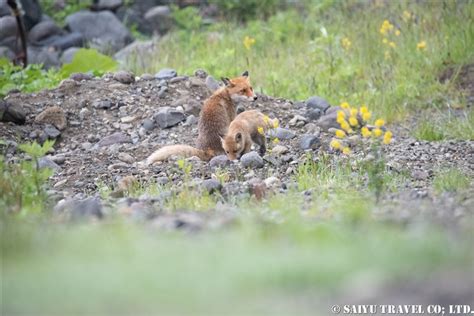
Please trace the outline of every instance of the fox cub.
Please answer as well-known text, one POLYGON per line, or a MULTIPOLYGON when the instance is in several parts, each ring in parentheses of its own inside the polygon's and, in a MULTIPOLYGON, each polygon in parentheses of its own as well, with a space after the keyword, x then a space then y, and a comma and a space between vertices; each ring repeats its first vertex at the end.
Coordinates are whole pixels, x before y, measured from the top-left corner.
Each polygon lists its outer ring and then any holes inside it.
POLYGON ((222 78, 225 86, 217 90, 205 101, 201 111, 198 123, 198 136, 196 142, 196 147, 185 145, 172 145, 163 147, 155 152, 147 158, 147 163, 150 164, 159 161, 166 160, 172 156, 190 157, 195 156, 207 161, 217 155, 225 153, 221 141, 221 137, 225 135, 230 124, 236 116, 236 106, 233 100, 234 96, 252 101, 257 99, 250 82, 248 71, 246 71, 240 76, 232 79, 226 78, 222 78))
POLYGON ((268 129, 278 127, 278 120, 269 118, 258 110, 249 110, 241 113, 232 121, 226 135, 221 139, 222 145, 228 158, 231 160, 239 159, 244 154, 250 151, 252 143, 259 145, 259 153, 262 157, 266 151, 266 144, 265 133, 268 129))

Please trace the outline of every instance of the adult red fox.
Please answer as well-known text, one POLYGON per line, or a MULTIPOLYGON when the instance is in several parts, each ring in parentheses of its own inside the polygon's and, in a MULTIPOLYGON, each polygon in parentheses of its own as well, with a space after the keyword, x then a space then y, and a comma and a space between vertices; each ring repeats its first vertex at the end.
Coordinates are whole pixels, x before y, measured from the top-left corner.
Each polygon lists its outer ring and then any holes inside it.
POLYGON ((226 78, 222 78, 225 86, 217 90, 205 101, 200 114, 198 125, 198 135, 195 147, 187 145, 172 145, 163 147, 157 150, 147 158, 147 164, 151 164, 158 161, 163 161, 173 156, 189 157, 196 156, 203 160, 207 161, 217 155, 225 153, 220 139, 225 135, 230 124, 236 116, 236 106, 232 98, 236 96, 247 98, 252 101, 257 99, 250 82, 248 71, 246 71, 240 76, 232 79, 226 78))

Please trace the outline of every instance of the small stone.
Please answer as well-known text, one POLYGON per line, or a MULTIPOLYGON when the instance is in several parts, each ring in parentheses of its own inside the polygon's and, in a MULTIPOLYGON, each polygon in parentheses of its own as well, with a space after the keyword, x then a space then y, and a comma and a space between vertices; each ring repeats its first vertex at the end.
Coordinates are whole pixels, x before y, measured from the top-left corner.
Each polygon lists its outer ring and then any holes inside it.
POLYGON ((108 109, 112 107, 112 102, 107 100, 99 100, 94 102, 93 101, 92 105, 94 108, 103 109, 108 109))
POLYGON ((288 148, 286 146, 280 145, 276 145, 276 146, 272 148, 271 152, 277 155, 280 155, 284 154, 288 152, 288 148))
POLYGON ((272 138, 277 138, 281 140, 288 140, 293 138, 296 137, 296 133, 288 129, 279 127, 278 128, 270 130, 268 133, 272 138))
POLYGON ((133 73, 126 71, 121 70, 121 71, 116 72, 113 76, 113 80, 114 79, 119 82, 125 84, 130 84, 135 82, 135 78, 133 73))
POLYGON ((83 120, 86 118, 90 117, 91 113, 91 111, 87 108, 82 108, 79 113, 79 117, 82 121, 83 120))
POLYGON ((194 125, 198 123, 198 118, 192 114, 188 116, 185 123, 184 122, 183 126, 190 126, 194 125))
POLYGON ((122 152, 118 154, 118 159, 129 164, 131 164, 135 162, 135 159, 131 155, 127 153, 122 152))
POLYGON ((175 77, 170 79, 169 82, 171 84, 177 83, 188 79, 188 77, 186 76, 177 76, 175 77))
POLYGON ((161 69, 156 75, 155 73, 155 78, 159 80, 168 80, 177 76, 177 74, 176 70, 168 68, 163 68, 165 69, 161 69))
POLYGON ((422 170, 414 170, 412 173, 412 177, 416 180, 424 180, 428 179, 429 175, 426 171, 422 170))
POLYGON ((220 88, 220 86, 219 82, 215 80, 212 76, 207 76, 205 82, 206 85, 211 92, 213 92, 218 89, 220 88))
POLYGON ((48 157, 45 156, 38 159, 38 165, 40 169, 45 168, 50 168, 56 171, 60 170, 62 168, 57 164, 54 161, 48 157))
POLYGON ((207 179, 202 182, 202 184, 203 188, 209 193, 211 194, 215 192, 219 192, 222 190, 222 186, 220 182, 218 180, 212 179, 207 179))
POLYGON ((172 127, 185 120, 186 118, 185 114, 183 112, 179 111, 176 110, 169 107, 165 107, 160 109, 158 113, 154 115, 154 119, 158 126, 163 129, 167 128, 172 127))
POLYGON ((321 116, 317 122, 317 124, 322 130, 327 131, 331 128, 340 128, 340 126, 338 122, 337 121, 337 111, 335 111, 322 116, 321 116))
POLYGON ((53 125, 60 130, 61 130, 65 129, 67 125, 67 121, 65 113, 63 109, 57 106, 53 106, 46 109, 42 112, 36 116, 35 121, 38 123, 42 123, 49 124, 53 125))
POLYGON ((97 145, 100 147, 109 146, 114 144, 127 143, 131 143, 131 138, 127 135, 121 132, 118 132, 111 135, 105 137, 100 140, 97 145))
POLYGON ((317 121, 321 116, 321 110, 319 109, 309 108, 306 112, 306 118, 310 121, 317 121))
POLYGON ((295 115, 289 122, 288 124, 291 126, 296 126, 298 122, 302 122, 306 123, 307 121, 308 120, 304 117, 300 115, 295 115))
POLYGON ((231 164, 231 162, 226 155, 220 155, 213 157, 209 162, 210 167, 213 168, 221 167, 225 167, 231 164))
POLYGON ((10 104, 3 100, 0 100, 0 121, 5 122, 12 122, 16 124, 24 124, 26 120, 26 114, 22 107, 15 105, 10 104))
POLYGON ((90 74, 82 73, 72 73, 69 78, 76 81, 85 81, 90 80, 94 77, 90 74))
POLYGON ((142 121, 142 127, 148 131, 150 131, 154 129, 155 125, 154 120, 147 118, 142 121))
POLYGON ((264 182, 267 188, 271 188, 275 189, 281 187, 281 180, 274 176, 272 176, 264 180, 264 182))
POLYGON ((202 79, 205 79, 207 76, 208 75, 206 71, 201 69, 199 69, 194 72, 194 74, 195 76, 202 79))
POLYGON ((43 131, 47 136, 50 139, 54 139, 58 138, 61 134, 61 132, 53 126, 49 124, 47 124, 43 130, 43 131))
POLYGON ((156 78, 152 75, 147 73, 143 74, 142 73, 141 80, 148 81, 155 79, 156 78))
POLYGON ((240 158, 241 166, 245 168, 249 167, 254 168, 260 168, 264 166, 264 161, 262 157, 256 152, 255 151, 251 151, 251 152, 245 154, 240 158))
POLYGON ((85 142, 81 144, 81 148, 86 151, 90 150, 92 147, 92 143, 88 142, 85 142))
POLYGON ((51 156, 50 159, 57 164, 61 165, 62 163, 63 165, 66 160, 66 159, 65 155, 61 154, 57 154, 59 155, 51 156))
POLYGON ((322 112, 320 113, 325 113, 326 111, 330 106, 330 104, 324 99, 318 96, 312 96, 306 100, 306 106, 309 108, 314 109, 318 109, 322 112))
POLYGON ((300 144, 300 148, 304 150, 310 149, 314 149, 318 147, 320 145, 320 141, 318 137, 314 135, 306 134, 301 136, 299 144, 300 144))
POLYGON ((131 123, 136 120, 136 117, 134 116, 127 116, 123 117, 119 120, 123 123, 131 123))

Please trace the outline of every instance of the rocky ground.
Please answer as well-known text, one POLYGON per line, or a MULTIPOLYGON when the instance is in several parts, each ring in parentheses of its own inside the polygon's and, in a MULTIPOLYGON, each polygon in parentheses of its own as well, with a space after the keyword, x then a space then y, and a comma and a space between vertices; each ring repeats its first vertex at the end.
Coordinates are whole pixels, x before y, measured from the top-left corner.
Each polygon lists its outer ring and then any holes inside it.
MULTIPOLYGON (((191 76, 178 76, 173 69, 165 69, 153 76, 146 74, 138 77, 123 71, 97 78, 82 74, 74 74, 55 89, 32 94, 10 93, 2 106, 12 109, 23 109, 26 115, 26 124, 20 125, 10 122, 0 124, 0 137, 8 142, 5 150, 7 161, 16 161, 23 156, 16 148, 19 143, 35 140, 56 139, 54 152, 41 159, 41 165, 51 167, 56 171, 51 180, 51 195, 61 201, 81 200, 88 196, 97 196, 104 186, 115 190, 112 195, 121 198, 120 188, 127 187, 127 181, 139 181, 144 186, 151 183, 179 185, 183 180, 183 173, 174 161, 147 166, 142 163, 150 153, 166 144, 194 144, 197 134, 197 122, 201 104, 219 84, 202 70, 191 76)), ((219 191, 227 198, 251 193, 258 196, 260 188, 283 192, 295 186, 294 175, 298 165, 305 160, 309 151, 317 160, 324 152, 339 159, 346 159, 328 147, 333 136, 330 128, 335 125, 336 107, 332 107, 322 98, 312 97, 303 102, 280 99, 259 94, 257 102, 238 104, 239 110, 258 109, 281 122, 279 127, 271 133, 280 140, 277 145, 269 139, 269 150, 263 159, 253 151, 238 162, 231 162, 221 155, 207 163, 194 158, 187 159, 192 167, 190 173, 192 185, 212 192, 219 191), (226 181, 222 187, 218 179, 221 170, 225 170, 226 181)), ((388 127, 394 131, 394 140, 387 151, 387 164, 394 176, 403 176, 396 191, 383 197, 386 202, 378 215, 399 220, 426 215, 445 224, 456 224, 473 214, 474 204, 471 191, 464 194, 435 194, 431 186, 435 172, 446 167, 457 167, 472 179, 474 172, 474 141, 446 141, 436 142, 418 141, 409 135, 412 123, 388 127)), ((144 194, 138 199, 120 200, 128 206, 136 202, 143 208, 159 208, 155 197, 144 194)), ((96 215, 102 216, 104 212, 100 200, 94 199, 96 215)))

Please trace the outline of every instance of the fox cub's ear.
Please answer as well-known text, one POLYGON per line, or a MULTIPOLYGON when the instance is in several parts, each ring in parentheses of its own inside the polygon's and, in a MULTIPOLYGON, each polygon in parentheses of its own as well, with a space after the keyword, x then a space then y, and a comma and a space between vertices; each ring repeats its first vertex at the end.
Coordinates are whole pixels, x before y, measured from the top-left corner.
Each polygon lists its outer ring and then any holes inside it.
POLYGON ((249 75, 248 71, 247 70, 243 73, 242 74, 243 77, 248 77, 249 75))
POLYGON ((239 131, 235 136, 235 140, 237 143, 241 142, 242 138, 242 135, 239 131))
POLYGON ((229 87, 233 87, 234 85, 230 80, 229 78, 225 77, 221 77, 221 79, 226 86, 229 87))

